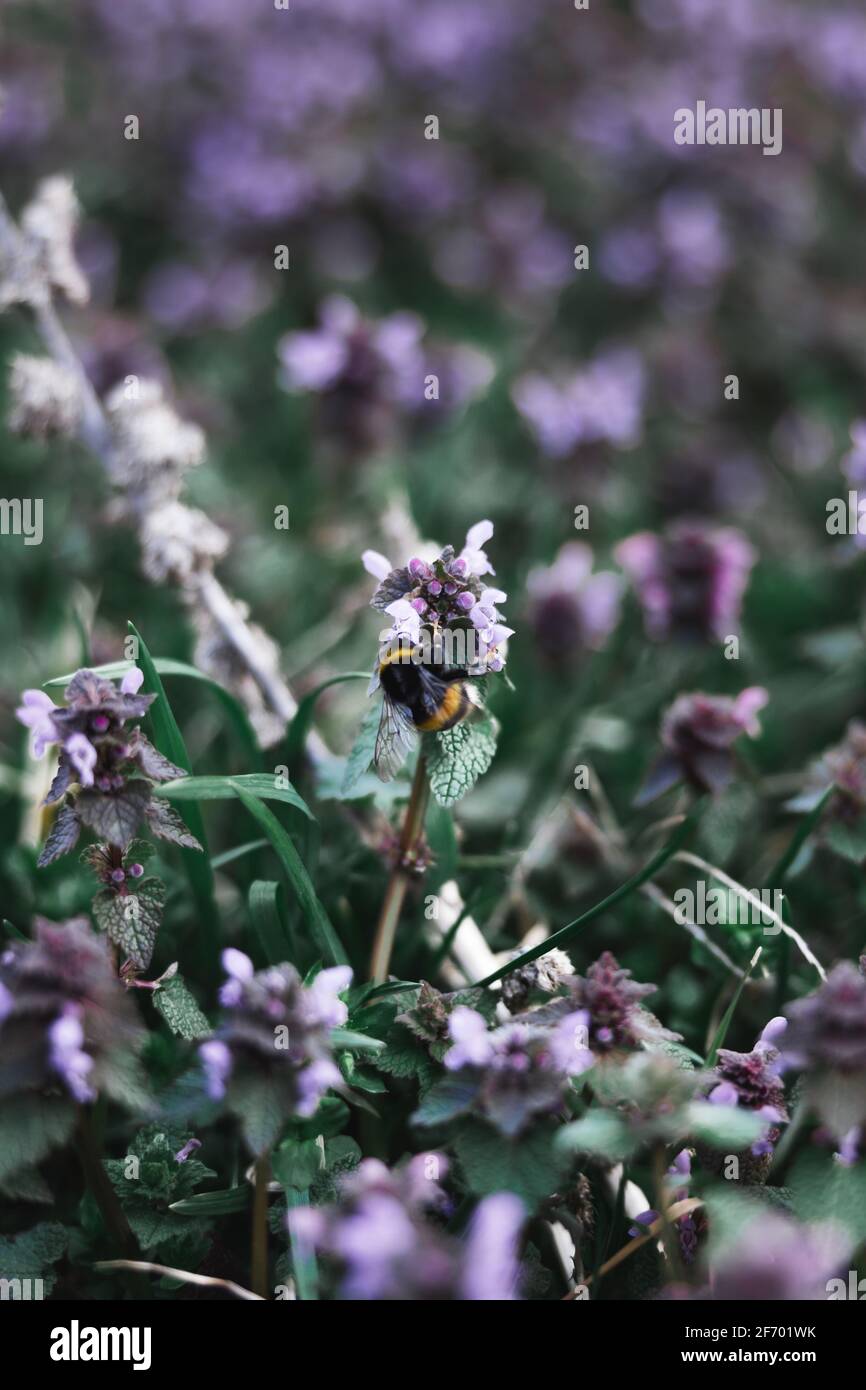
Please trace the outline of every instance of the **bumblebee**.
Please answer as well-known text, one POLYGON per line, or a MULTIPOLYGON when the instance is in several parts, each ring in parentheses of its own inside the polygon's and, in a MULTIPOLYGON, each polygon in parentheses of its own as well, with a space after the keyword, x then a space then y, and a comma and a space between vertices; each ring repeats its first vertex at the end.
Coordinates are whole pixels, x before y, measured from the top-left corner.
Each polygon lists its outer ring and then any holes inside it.
POLYGON ((448 667, 444 662, 419 660, 417 648, 405 645, 387 651, 377 665, 370 690, 381 687, 383 692, 383 704, 372 762, 381 781, 391 781, 417 742, 418 733, 444 731, 461 722, 475 707, 471 686, 467 685, 468 670, 448 667))

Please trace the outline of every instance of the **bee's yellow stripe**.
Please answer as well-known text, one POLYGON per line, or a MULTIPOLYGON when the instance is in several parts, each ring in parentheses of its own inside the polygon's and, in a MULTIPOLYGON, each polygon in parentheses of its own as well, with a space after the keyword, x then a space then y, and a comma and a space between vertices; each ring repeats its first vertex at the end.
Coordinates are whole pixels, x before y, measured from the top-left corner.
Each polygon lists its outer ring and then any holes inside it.
POLYGON ((457 721, 461 716, 465 702, 465 697, 462 687, 456 683, 447 687, 440 705, 435 714, 422 722, 417 723, 416 727, 423 732, 434 732, 440 730, 457 721))
POLYGON ((410 645, 402 645, 388 651, 380 661, 379 666, 380 671, 387 666, 392 664, 405 662, 407 655, 411 656, 417 649, 410 645))

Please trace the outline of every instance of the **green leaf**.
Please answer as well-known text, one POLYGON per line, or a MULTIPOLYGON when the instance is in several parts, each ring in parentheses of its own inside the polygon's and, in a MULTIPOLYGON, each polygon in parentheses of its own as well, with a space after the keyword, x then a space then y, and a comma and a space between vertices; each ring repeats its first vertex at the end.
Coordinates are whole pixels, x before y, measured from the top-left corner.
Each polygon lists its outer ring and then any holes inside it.
POLYGON ((74 1106, 64 1098, 31 1094, 23 1094, 6 1099, 0 1108, 0 1187, 4 1186, 4 1180, 20 1170, 33 1167, 50 1151, 67 1143, 71 1136, 74 1124, 74 1106))
MULTIPOLYGON (((189 828, 204 851, 203 855, 191 849, 182 849, 183 861, 200 919, 201 946, 200 955, 203 970, 210 976, 214 975, 217 967, 219 916, 214 895, 214 885, 203 819, 197 805, 193 803, 188 813, 189 828)), ((156 667, 145 642, 132 622, 127 626, 138 643, 138 664, 144 674, 143 691, 158 695, 149 712, 154 743, 171 761, 191 774, 192 768, 188 753, 156 667)))
POLYGON ((426 743, 429 782, 435 800, 444 808, 451 807, 465 795, 488 769, 496 753, 497 731, 494 720, 488 716, 476 722, 470 720, 427 738, 426 743))
POLYGON ((467 1112, 471 1107, 480 1089, 481 1079, 478 1075, 458 1072, 444 1077, 430 1088, 423 1097, 418 1108, 411 1117, 411 1123, 425 1127, 439 1125, 467 1112))
POLYGON ((159 879, 151 878, 141 882, 135 890, 124 896, 106 887, 93 900, 92 911, 97 924, 139 969, 145 970, 150 963, 162 918, 166 892, 165 886, 159 879))
POLYGON ((93 788, 84 789, 78 795, 75 805, 77 814, 81 822, 93 831, 100 840, 125 849, 138 830, 151 797, 151 783, 141 779, 132 779, 118 792, 103 792, 93 788))
POLYGON ((750 1111, 740 1107, 716 1105, 706 1101, 694 1101, 687 1107, 689 1134, 713 1147, 734 1154, 748 1147, 767 1129, 767 1120, 750 1111))
POLYGON ((234 785, 238 796, 267 836, 279 858, 289 883, 297 898, 319 949, 331 964, 347 964, 348 957, 317 896, 306 869, 290 837, 271 811, 239 782, 234 785))
POLYGON ((428 891, 433 892, 442 884, 455 878, 457 872, 458 848, 453 816, 449 811, 434 800, 428 809, 425 824, 425 832, 428 845, 434 857, 434 864, 427 877, 428 891))
POLYGON ((368 770, 373 758, 381 713, 381 706, 377 701, 366 713, 356 740, 348 756, 341 786, 340 794, 342 798, 348 798, 360 780, 368 770))
POLYGON ((316 701, 323 692, 334 685, 357 679, 370 680, 369 672, 349 672, 333 676, 321 682, 300 701, 288 732, 285 750, 286 764, 294 770, 300 762, 307 737, 311 728, 316 701))
POLYGON ((834 1222, 849 1235, 855 1247, 866 1241, 866 1166, 861 1162, 851 1166, 840 1163, 828 1155, 808 1150, 800 1156, 790 1175, 789 1184, 794 1212, 801 1221, 808 1223, 834 1222))
POLYGON ((268 1080, 268 1077, 245 1076, 240 1084, 230 1085, 228 1097, 231 1109, 238 1115, 246 1142, 253 1153, 260 1156, 270 1150, 281 1132, 286 1121, 286 1113, 283 1093, 268 1080))
POLYGON ((249 888, 248 905, 252 923, 261 944, 268 964, 275 965, 296 959, 297 955, 285 908, 283 884, 271 881, 256 880, 249 888))
POLYGON ((71 850, 78 841, 81 826, 72 801, 67 801, 57 812, 44 845, 37 861, 37 867, 44 867, 71 850))
POLYGON ((462 1128, 454 1141, 454 1147, 468 1184, 473 1192, 480 1196, 510 1190, 523 1200, 529 1210, 534 1211, 538 1204, 556 1191, 561 1176, 567 1165, 567 1158, 555 1150, 552 1140, 554 1130, 549 1125, 536 1125, 525 1135, 510 1141, 480 1121, 471 1121, 462 1128))
POLYGON ((383 1051, 386 1045, 383 1041, 365 1034, 353 1030, 342 1028, 333 1028, 330 1035, 332 1047, 336 1050, 343 1049, 354 1051, 369 1052, 377 1053, 383 1051))
POLYGON ((181 1216, 199 1216, 209 1218, 237 1213, 247 1209, 251 1201, 251 1187, 247 1184, 242 1184, 231 1188, 200 1193, 169 1204, 169 1210, 181 1216))
POLYGON ((154 795, 178 802, 229 799, 237 795, 237 787, 242 786, 250 793, 262 799, 281 801, 298 809, 311 820, 315 820, 315 816, 300 795, 291 785, 285 787, 275 786, 276 774, 261 773, 235 775, 231 777, 215 776, 187 777, 153 786, 154 795))
POLYGON ((239 858, 267 846, 269 842, 265 839, 257 839, 227 850, 212 858, 211 862, 214 870, 220 869, 225 867, 239 858))
POLYGON ((49 1295, 57 1279, 49 1267, 65 1256, 70 1234, 59 1222, 43 1222, 12 1238, 0 1237, 0 1276, 5 1280, 42 1280, 41 1297, 49 1295))
POLYGON ((285 1188, 292 1188, 298 1191, 306 1192, 325 1167, 325 1155, 323 1147, 317 1140, 286 1140, 272 1155, 272 1167, 275 1178, 285 1188))
POLYGON ((624 1122, 614 1112, 598 1107, 592 1107, 584 1117, 563 1127, 556 1136, 556 1147, 566 1153, 585 1153, 604 1158, 612 1162, 617 1162, 629 1156, 636 1146, 635 1141, 624 1122))
POLYGON ((160 984, 159 989, 153 992, 153 1005, 175 1035, 190 1041, 210 1036, 212 1031, 211 1026, 182 977, 177 974, 160 984))
POLYGON ((858 865, 866 858, 866 817, 850 825, 839 821, 830 821, 824 829, 824 838, 834 853, 858 865))
POLYGON ((694 804, 689 813, 665 844, 645 866, 606 897, 561 929, 537 945, 523 952, 477 983, 477 987, 486 987, 555 948, 561 948, 574 937, 580 928, 629 895, 655 875, 658 871, 679 849, 688 837, 706 802, 706 797, 701 797, 694 804))

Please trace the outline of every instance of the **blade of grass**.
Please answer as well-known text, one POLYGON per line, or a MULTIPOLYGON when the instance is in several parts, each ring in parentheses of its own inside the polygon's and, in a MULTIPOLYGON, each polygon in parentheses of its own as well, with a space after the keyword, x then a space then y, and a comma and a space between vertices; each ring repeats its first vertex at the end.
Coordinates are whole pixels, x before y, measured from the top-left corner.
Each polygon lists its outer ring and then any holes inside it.
POLYGON ((272 881, 255 880, 250 887, 248 895, 248 906, 252 923, 269 965, 275 965, 297 960, 297 946, 290 933, 286 918, 283 885, 272 881))
POLYGON ((269 842, 265 839, 259 839, 245 843, 223 852, 212 859, 211 863, 214 870, 220 869, 240 858, 259 849, 266 847, 269 842))
POLYGON ((260 799, 281 801, 298 809, 311 820, 315 819, 313 813, 298 792, 290 785, 283 787, 276 787, 274 775, 267 773, 252 773, 233 776, 193 776, 159 784, 154 787, 154 793, 175 801, 195 801, 227 799, 235 795, 235 785, 242 785, 260 799))
POLYGON ((733 1017, 745 987, 764 949, 760 946, 754 954, 743 976, 721 1021, 714 1037, 706 1059, 706 1066, 712 1068, 715 1064, 717 1055, 724 1042, 733 1017))
POLYGON ((289 884, 296 895, 317 945, 330 964, 347 964, 348 957, 331 923, 320 902, 304 865, 291 839, 272 811, 253 795, 240 783, 234 783, 238 797, 269 839, 285 871, 289 884))
POLYGON ((703 808, 704 798, 700 798, 666 843, 645 866, 605 898, 542 942, 519 955, 477 983, 477 987, 485 987, 509 974, 513 971, 571 940, 581 927, 629 895, 649 879, 675 854, 691 832, 703 808))
MULTIPOLYGON (((293 1226, 290 1218, 288 1222, 293 1269, 298 1301, 312 1301, 317 1300, 318 1273, 315 1252, 300 1236, 293 1226)), ((288 1186, 284 1189, 288 1210, 309 1206, 309 1193, 288 1186)))
POLYGON ((769 876, 769 887, 774 888, 780 887, 788 871, 794 862, 808 837, 816 827, 825 808, 835 788, 830 786, 809 813, 803 819, 788 845, 769 876))

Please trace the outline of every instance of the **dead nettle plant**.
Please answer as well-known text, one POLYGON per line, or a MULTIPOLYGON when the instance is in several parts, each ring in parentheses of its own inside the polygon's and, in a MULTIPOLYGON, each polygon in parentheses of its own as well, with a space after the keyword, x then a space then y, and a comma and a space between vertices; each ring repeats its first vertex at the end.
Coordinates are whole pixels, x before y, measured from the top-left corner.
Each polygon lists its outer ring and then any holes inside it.
MULTIPOLYGON (((133 524, 141 544, 143 572, 150 581, 174 585, 183 600, 196 635, 195 662, 242 702, 262 747, 277 743, 297 710, 297 703, 280 673, 278 648, 261 627, 249 621, 248 606, 228 594, 213 570, 229 548, 229 536, 202 512, 183 501, 185 475, 205 459, 205 438, 198 425, 181 420, 159 382, 129 378, 116 384, 102 401, 95 391, 56 309, 57 299, 79 306, 87 301, 90 290, 73 252, 79 207, 70 179, 56 175, 41 182, 16 223, 0 196, 0 308, 19 306, 29 312, 49 356, 16 355, 10 367, 11 408, 8 424, 18 433, 42 439, 58 436, 77 438, 100 459, 116 494, 113 517, 133 524)), ((326 760, 329 752, 313 730, 305 747, 312 760, 326 760)))

